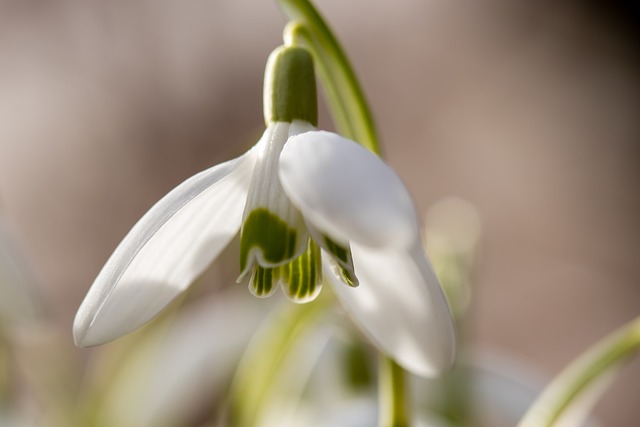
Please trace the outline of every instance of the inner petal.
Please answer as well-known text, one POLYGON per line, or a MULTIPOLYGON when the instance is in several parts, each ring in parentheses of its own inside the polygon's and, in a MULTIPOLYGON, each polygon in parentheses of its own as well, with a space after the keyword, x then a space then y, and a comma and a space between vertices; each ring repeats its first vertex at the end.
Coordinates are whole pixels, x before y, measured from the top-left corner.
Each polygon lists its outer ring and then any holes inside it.
POLYGON ((355 273, 350 247, 348 243, 345 245, 337 243, 326 235, 322 233, 309 224, 307 224, 307 228, 313 239, 329 256, 329 265, 334 275, 340 279, 344 283, 351 287, 356 287, 360 284, 355 273))
POLYGON ((315 244, 313 240, 308 239, 308 247, 306 251, 296 259, 280 268, 281 272, 280 278, 284 293, 293 301, 299 303, 305 303, 314 300, 320 292, 323 278, 322 273, 321 251, 319 247, 315 244))
POLYGON ((278 267, 274 268, 266 268, 256 265, 253 269, 249 287, 252 294, 257 297, 262 298, 270 296, 275 291, 278 281, 280 272, 278 267))
POLYGON ((243 271, 247 268, 249 260, 253 257, 261 266, 270 267, 277 266, 295 257, 299 236, 298 229, 290 226, 276 215, 265 208, 257 208, 252 211, 246 219, 243 226, 240 245, 240 264, 243 271))
POLYGON ((240 255, 241 279, 252 270, 254 265, 258 264, 262 267, 271 268, 283 265, 296 258, 306 250, 308 235, 301 215, 291 203, 282 188, 277 172, 279 155, 291 134, 308 130, 304 123, 275 122, 269 125, 256 147, 258 158, 252 177, 244 213, 244 222, 241 233, 240 255))
POLYGON ((258 297, 268 297, 274 292, 278 285, 282 286, 284 292, 291 301, 298 303, 305 303, 314 300, 320 293, 323 279, 322 272, 321 252, 319 247, 309 237, 307 249, 299 256, 289 263, 273 268, 267 268, 257 264, 253 268, 249 288, 252 294, 258 297))
POLYGON ((359 283, 353 264, 350 247, 348 246, 344 247, 336 243, 324 235, 324 244, 323 248, 330 254, 330 266, 335 275, 341 279, 346 285, 353 287, 357 287, 359 283))

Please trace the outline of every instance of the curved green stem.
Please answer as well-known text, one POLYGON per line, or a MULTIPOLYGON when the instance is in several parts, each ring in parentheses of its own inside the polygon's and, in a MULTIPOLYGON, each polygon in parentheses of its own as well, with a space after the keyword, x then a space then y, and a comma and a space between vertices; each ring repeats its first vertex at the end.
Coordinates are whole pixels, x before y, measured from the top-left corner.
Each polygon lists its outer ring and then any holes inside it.
POLYGON ((229 425, 236 427, 252 427, 258 424, 259 419, 266 409, 274 388, 278 382, 278 378, 285 367, 283 365, 287 355, 294 350, 301 337, 326 311, 328 304, 333 301, 327 292, 322 292, 314 303, 301 305, 286 303, 265 322, 266 327, 259 331, 246 351, 236 372, 229 398, 229 425))
POLYGON ((326 91, 328 101, 339 132, 345 136, 358 142, 377 154, 381 153, 373 118, 358 80, 348 59, 339 43, 319 13, 308 0, 278 0, 285 13, 292 21, 285 30, 285 41, 303 45, 309 49, 314 57, 320 78, 326 91))
POLYGON ((405 371, 393 360, 386 356, 382 355, 379 362, 379 400, 381 405, 378 423, 378 427, 407 427, 410 425, 409 418, 409 410, 408 399, 406 395, 406 384, 405 371))
POLYGON ((573 403, 588 390, 591 385, 624 359, 640 348, 640 317, 610 335, 595 345, 568 366, 543 392, 537 400, 529 409, 517 427, 552 427, 573 403))

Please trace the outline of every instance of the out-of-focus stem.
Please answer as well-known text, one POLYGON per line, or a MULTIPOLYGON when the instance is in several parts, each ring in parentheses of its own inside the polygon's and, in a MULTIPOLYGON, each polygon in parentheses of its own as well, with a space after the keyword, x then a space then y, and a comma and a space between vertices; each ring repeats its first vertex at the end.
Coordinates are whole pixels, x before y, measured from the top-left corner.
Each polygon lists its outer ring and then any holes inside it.
POLYGON ((408 427, 410 423, 409 415, 410 411, 406 387, 407 387, 406 381, 405 372, 395 361, 386 356, 382 355, 379 362, 379 391, 380 413, 378 423, 378 427, 408 427))
POLYGON ((258 332, 244 354, 235 376, 229 399, 229 425, 236 427, 251 427, 257 425, 257 421, 264 412, 283 368, 283 362, 304 333, 308 331, 323 314, 333 300, 327 292, 323 292, 313 303, 301 305, 286 303, 279 308, 265 323, 264 327, 258 332))
POLYGON ((622 328, 600 341, 573 362, 547 387, 525 415, 517 427, 550 427, 554 425, 577 398, 589 389, 592 384, 640 347, 640 316, 622 328))

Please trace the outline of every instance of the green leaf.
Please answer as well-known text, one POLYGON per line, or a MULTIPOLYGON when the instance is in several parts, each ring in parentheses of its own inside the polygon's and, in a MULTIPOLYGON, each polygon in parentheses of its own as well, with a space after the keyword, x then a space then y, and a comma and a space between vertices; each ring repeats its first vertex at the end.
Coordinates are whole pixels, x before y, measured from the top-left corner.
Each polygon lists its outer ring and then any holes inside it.
POLYGON ((530 408, 518 425, 518 427, 553 427, 559 419, 579 402, 581 397, 590 392, 599 379, 608 374, 624 360, 640 348, 640 317, 636 319, 596 344, 573 362, 548 386, 530 408))

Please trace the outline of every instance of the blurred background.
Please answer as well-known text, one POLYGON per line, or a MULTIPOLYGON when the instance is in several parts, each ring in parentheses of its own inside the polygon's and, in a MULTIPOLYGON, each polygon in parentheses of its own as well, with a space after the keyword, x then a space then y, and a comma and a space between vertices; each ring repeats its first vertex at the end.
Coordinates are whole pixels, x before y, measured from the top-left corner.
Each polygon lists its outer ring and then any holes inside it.
MULTIPOLYGON (((441 199, 455 195, 476 207, 483 227, 476 265, 468 336, 475 352, 496 352, 533 370, 543 385, 592 343, 640 314, 640 48, 638 3, 633 1, 426 0, 317 0, 316 4, 340 38, 359 75, 375 115, 387 159, 410 188, 422 213, 441 199)), ((261 81, 266 57, 280 43, 284 18, 274 1, 190 0, 132 1, 66 0, 0 0, 0 215, 33 269, 61 357, 81 364, 92 351, 74 348, 70 328, 76 310, 97 273, 122 237, 150 206, 173 187, 197 171, 243 153, 263 133, 261 81)), ((633 427, 640 417, 640 360, 636 358, 620 374, 594 412, 604 426, 633 427)), ((320 126, 333 128, 324 108, 320 126)), ((233 282, 233 274, 223 274, 224 280, 233 282)))

